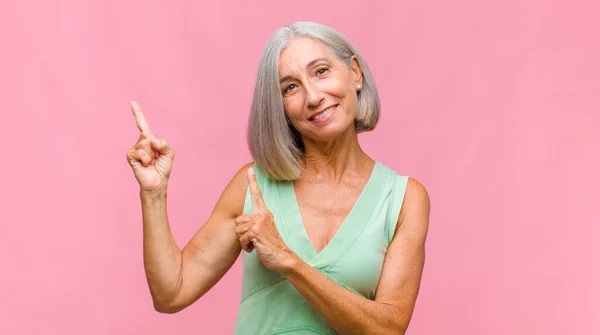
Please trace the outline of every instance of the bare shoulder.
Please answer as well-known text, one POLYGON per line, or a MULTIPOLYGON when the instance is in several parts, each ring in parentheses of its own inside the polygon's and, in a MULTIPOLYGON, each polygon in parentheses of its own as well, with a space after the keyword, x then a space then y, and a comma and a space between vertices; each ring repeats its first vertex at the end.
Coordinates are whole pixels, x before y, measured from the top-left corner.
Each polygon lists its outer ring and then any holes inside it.
POLYGON ((405 201, 413 205, 411 206, 423 206, 427 205, 428 206, 430 202, 429 195, 424 185, 415 179, 411 177, 408 179, 406 192, 405 197, 405 201))
POLYGON ((425 234, 429 223, 430 203, 430 198, 425 186, 415 179, 411 177, 408 180, 404 199, 398 220, 396 231, 396 234, 404 224, 406 229, 408 225, 412 226, 410 229, 425 230, 425 234))
POLYGON ((217 216, 236 217, 242 215, 246 193, 248 185, 247 174, 248 169, 253 166, 254 162, 250 162, 240 167, 222 193, 215 207, 213 214, 217 214, 217 216))

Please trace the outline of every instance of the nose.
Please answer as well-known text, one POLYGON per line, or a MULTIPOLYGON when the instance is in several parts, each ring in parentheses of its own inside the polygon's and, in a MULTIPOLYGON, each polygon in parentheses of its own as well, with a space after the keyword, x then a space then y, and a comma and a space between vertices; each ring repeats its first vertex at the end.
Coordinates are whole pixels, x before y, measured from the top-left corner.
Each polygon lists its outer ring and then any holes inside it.
POLYGON ((310 108, 314 108, 320 106, 324 98, 324 94, 323 93, 318 87, 315 83, 309 81, 305 86, 306 98, 306 102, 308 107, 310 108))

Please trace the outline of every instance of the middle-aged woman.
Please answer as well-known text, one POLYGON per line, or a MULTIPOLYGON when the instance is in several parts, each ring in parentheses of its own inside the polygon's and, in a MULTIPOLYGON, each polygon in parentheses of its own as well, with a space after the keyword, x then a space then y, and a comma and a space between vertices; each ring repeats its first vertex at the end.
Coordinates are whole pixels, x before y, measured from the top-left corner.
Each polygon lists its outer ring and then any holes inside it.
MULTIPOLYGON (((166 202, 167 189, 174 153, 165 140, 154 137, 137 103, 131 103, 141 136, 126 156, 140 185, 144 232, 144 265, 155 309, 164 313, 173 313, 184 309, 202 296, 221 279, 243 251, 243 284, 235 334, 404 334, 413 313, 423 271, 429 216, 429 199, 425 188, 415 180, 398 174, 366 154, 359 145, 357 133, 374 129, 380 114, 378 94, 367 64, 354 47, 340 34, 328 26, 309 22, 298 22, 275 31, 267 43, 259 64, 248 130, 249 147, 254 161, 240 168, 223 192, 209 218, 181 251, 176 244, 169 227, 166 202)), ((385 143, 393 155, 404 155, 396 143, 385 143)))

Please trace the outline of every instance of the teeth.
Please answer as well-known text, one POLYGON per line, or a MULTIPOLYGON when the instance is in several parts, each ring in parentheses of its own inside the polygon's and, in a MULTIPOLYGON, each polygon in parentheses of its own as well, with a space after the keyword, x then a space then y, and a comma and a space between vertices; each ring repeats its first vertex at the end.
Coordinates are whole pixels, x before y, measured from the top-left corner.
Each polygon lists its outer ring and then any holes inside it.
POLYGON ((319 114, 312 119, 317 120, 328 116, 332 113, 335 106, 333 106, 322 112, 324 113, 319 114))

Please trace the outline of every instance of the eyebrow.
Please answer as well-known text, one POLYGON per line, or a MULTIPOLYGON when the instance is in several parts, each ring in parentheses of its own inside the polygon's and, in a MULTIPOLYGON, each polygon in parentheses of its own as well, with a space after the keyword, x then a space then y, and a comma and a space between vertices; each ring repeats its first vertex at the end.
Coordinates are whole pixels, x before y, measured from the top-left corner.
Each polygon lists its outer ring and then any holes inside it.
MULTIPOLYGON (((308 69, 311 67, 316 63, 320 62, 321 61, 326 61, 327 59, 323 57, 319 57, 321 58, 317 58, 311 61, 306 65, 306 69, 308 69)), ((280 81, 280 84, 292 79, 293 77, 289 75, 285 75, 287 76, 282 77, 280 81)))

